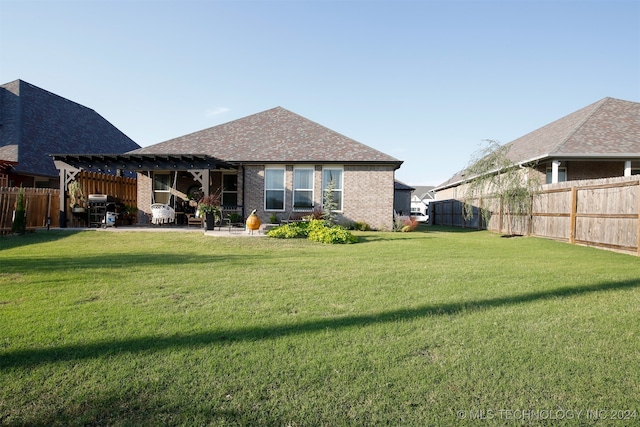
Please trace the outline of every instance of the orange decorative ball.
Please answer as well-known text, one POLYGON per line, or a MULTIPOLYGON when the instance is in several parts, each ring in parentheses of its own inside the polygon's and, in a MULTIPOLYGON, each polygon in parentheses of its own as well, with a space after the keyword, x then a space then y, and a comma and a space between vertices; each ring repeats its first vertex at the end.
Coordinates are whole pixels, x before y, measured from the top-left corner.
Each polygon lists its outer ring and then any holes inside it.
POLYGON ((248 230, 255 231, 253 230, 258 230, 261 224, 261 221, 257 215, 255 214, 256 210, 253 210, 251 214, 249 216, 246 221, 246 226, 248 230))

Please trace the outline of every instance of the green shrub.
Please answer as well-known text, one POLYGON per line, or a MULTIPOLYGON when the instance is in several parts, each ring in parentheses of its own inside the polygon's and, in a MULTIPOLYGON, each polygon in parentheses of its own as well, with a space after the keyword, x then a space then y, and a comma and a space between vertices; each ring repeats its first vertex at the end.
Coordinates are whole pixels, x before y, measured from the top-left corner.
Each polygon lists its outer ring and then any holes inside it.
POLYGON ((325 221, 314 220, 310 222, 309 228, 308 239, 312 241, 331 244, 338 244, 355 243, 359 240, 354 235, 345 228, 337 225, 331 226, 327 226, 325 221))
POLYGON ((307 223, 302 222, 300 223, 291 223, 283 225, 271 229, 265 234, 270 237, 286 239, 293 238, 300 238, 307 237, 308 232, 307 227, 308 229, 307 223))
POLYGON ((293 223, 280 226, 272 229, 267 232, 267 236, 277 238, 297 238, 306 237, 310 240, 323 243, 355 243, 359 240, 354 236, 345 228, 341 226, 329 226, 326 220, 311 220, 308 222, 293 223))

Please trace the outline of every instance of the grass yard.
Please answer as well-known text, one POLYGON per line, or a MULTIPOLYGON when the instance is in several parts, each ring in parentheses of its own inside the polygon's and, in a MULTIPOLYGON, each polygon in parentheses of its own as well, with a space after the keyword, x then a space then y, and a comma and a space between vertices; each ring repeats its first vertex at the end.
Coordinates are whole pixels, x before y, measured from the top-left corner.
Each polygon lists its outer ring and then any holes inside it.
POLYGON ((0 237, 0 426, 74 426, 247 425, 251 426, 604 425, 628 426, 640 420, 640 258, 535 238, 502 238, 494 233, 423 227, 414 233, 360 232, 358 245, 325 245, 302 240, 206 237, 198 233, 175 233, 42 231, 20 237, 0 237))

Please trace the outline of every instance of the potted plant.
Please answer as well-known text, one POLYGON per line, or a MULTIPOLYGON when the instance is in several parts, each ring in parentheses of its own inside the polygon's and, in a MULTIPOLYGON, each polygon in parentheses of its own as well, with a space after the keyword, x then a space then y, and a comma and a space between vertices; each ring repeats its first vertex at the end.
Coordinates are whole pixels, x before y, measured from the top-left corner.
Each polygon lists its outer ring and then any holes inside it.
POLYGON ((135 222, 137 222, 137 214, 138 208, 134 205, 127 205, 124 207, 123 216, 123 220, 127 221, 128 225, 132 225, 135 222))
POLYGON ((242 215, 237 212, 230 212, 228 216, 228 221, 229 219, 230 224, 236 224, 243 223, 243 219, 242 215))
POLYGON ((76 179, 68 184, 68 190, 70 203, 69 203, 73 213, 84 213, 86 210, 86 200, 83 193, 81 185, 76 179))
POLYGON ((200 216, 205 218, 205 224, 207 230, 213 230, 216 223, 218 223, 221 219, 221 209, 220 211, 221 196, 219 192, 215 192, 201 198, 198 202, 198 209, 200 216))

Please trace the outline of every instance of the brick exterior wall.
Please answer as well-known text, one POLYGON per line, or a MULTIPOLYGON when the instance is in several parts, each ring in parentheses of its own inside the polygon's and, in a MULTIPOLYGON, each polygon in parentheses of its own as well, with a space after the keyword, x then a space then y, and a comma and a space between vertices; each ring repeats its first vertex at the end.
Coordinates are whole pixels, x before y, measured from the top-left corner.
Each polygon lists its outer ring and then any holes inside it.
POLYGON ((344 169, 344 206, 343 219, 350 222, 365 222, 375 229, 382 230, 391 230, 393 226, 394 184, 394 170, 392 166, 368 166, 346 165, 344 169))
MULTIPOLYGON (((267 213, 264 210, 264 178, 265 174, 264 169, 264 165, 251 165, 247 166, 244 166, 245 194, 244 204, 245 216, 249 215, 254 208, 258 211, 256 213, 263 223, 267 223, 271 212, 267 213)), ((282 218, 281 213, 278 217, 282 218)))
MULTIPOLYGON (((337 215, 337 220, 346 225, 356 222, 365 222, 375 229, 382 230, 391 230, 393 226, 394 192, 394 170, 392 166, 367 166, 345 165, 343 169, 343 211, 337 215)), ((288 218, 293 209, 293 175, 294 165, 282 165, 285 169, 285 211, 264 211, 264 187, 265 165, 244 165, 244 172, 241 166, 238 172, 238 204, 242 204, 243 175, 245 193, 244 204, 245 218, 254 208, 263 223, 267 223, 274 212, 280 220, 288 218)), ((150 209, 153 194, 152 179, 144 174, 138 173, 138 222, 142 224, 149 223, 151 215, 150 209)), ((323 203, 322 184, 322 173, 323 165, 301 165, 301 167, 312 167, 314 171, 314 205, 320 209, 323 203)), ((221 184, 221 175, 216 171, 211 172, 211 192, 221 184)), ((177 191, 186 191, 187 183, 179 179, 177 191)), ((295 213, 303 215, 304 211, 295 213)))
POLYGON ((568 162, 563 162, 563 166, 567 167, 568 180, 571 181, 587 179, 591 179, 611 177, 620 177, 624 175, 624 161, 572 161, 568 162))
MULTIPOLYGON (((375 229, 384 230, 391 230, 393 226, 394 180, 394 170, 392 166, 357 166, 345 165, 343 169, 343 212, 336 216, 341 223, 365 222, 375 229)), ((264 224, 273 212, 281 219, 287 219, 292 210, 293 194, 293 173, 294 165, 285 165, 285 212, 264 211, 264 165, 247 165, 245 169, 245 210, 248 215, 254 208, 264 224)), ((314 165, 314 203, 315 207, 321 207, 323 202, 322 185, 322 165, 314 165)))
POLYGON ((137 173, 137 205, 138 209, 137 220, 138 224, 146 224, 150 223, 152 198, 153 193, 152 180, 149 176, 141 173, 137 173))

